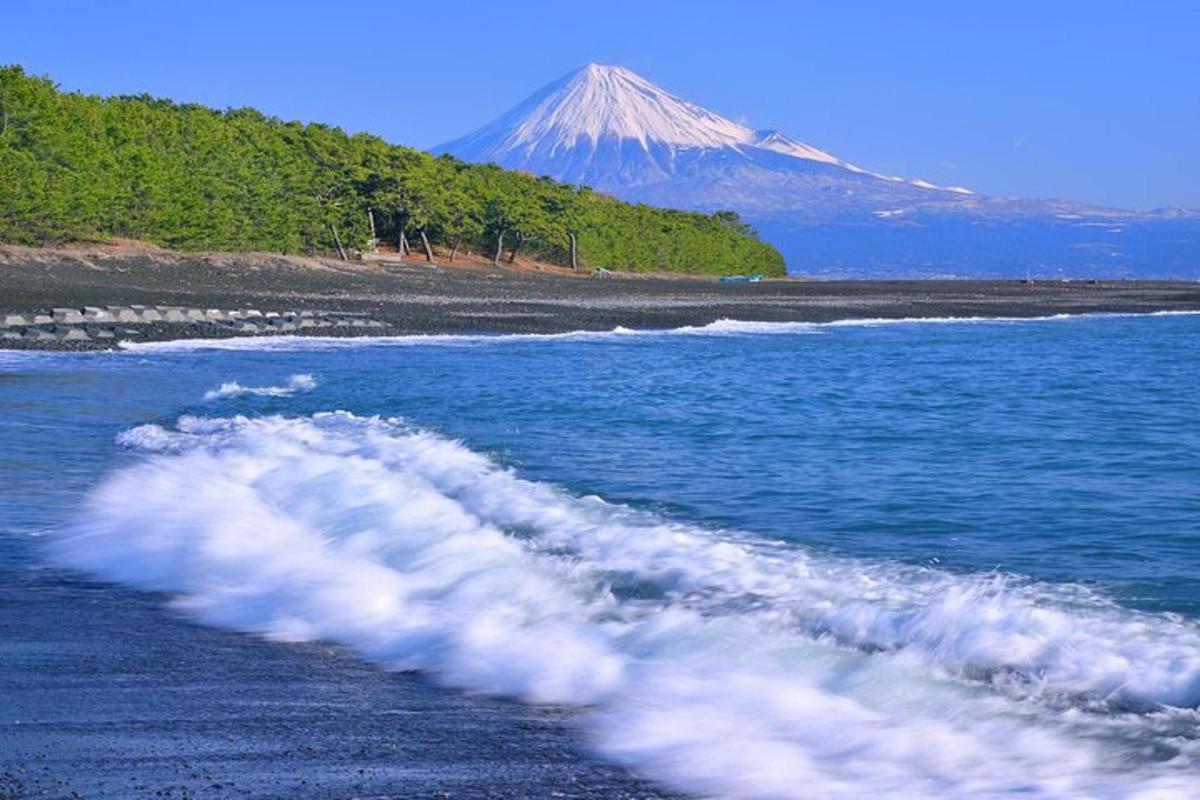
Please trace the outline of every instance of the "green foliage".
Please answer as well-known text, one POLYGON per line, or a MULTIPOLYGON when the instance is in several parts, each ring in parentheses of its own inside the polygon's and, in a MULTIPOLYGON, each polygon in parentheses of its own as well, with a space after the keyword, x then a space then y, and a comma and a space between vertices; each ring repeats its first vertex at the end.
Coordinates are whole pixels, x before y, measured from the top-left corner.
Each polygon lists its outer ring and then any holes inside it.
POLYGON ((371 237, 368 209, 374 211, 378 236, 424 233, 435 242, 493 249, 501 235, 511 258, 513 248, 558 263, 568 263, 570 233, 577 235, 581 265, 639 271, 784 274, 783 260, 731 211, 707 215, 622 203, 589 190, 488 165, 468 165, 447 156, 436 157, 362 134, 351 136, 330 126, 281 121, 250 109, 217 110, 144 96, 102 98, 62 92, 49 80, 27 76, 19 66, 0 67, 0 241, 35 244, 115 236, 142 239, 183 250, 332 252, 335 232, 349 248, 366 249, 371 237))

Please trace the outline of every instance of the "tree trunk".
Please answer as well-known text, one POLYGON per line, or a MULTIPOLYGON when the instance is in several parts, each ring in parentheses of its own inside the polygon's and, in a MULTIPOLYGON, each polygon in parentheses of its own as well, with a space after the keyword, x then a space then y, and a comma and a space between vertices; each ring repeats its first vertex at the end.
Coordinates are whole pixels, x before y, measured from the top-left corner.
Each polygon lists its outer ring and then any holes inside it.
POLYGON ((503 244, 504 231, 502 230, 498 232, 496 248, 492 262, 494 266, 498 266, 501 256, 503 244))
POLYGON ((432 264, 434 260, 433 254, 431 248, 425 229, 423 227, 419 232, 423 248, 426 256, 427 262, 432 264))
POLYGON ((346 261, 348 260, 347 254, 343 246, 339 235, 336 226, 331 223, 330 225, 341 260, 346 261))
POLYGON ((524 236, 518 232, 515 236, 515 244, 510 253, 509 264, 515 265, 515 261, 518 252, 524 240, 524 236))
POLYGON ((462 240, 462 235, 455 237, 454 243, 452 247, 452 250, 449 256, 449 262, 453 263, 454 261, 462 240))
POLYGON ((396 229, 396 248, 398 256, 403 257, 408 255, 409 251, 409 245, 405 233, 405 229, 407 217, 399 211, 393 213, 393 218, 396 229))
POLYGON ((578 270, 577 247, 577 239, 576 234, 572 232, 573 233, 569 233, 570 247, 570 261, 572 270, 578 270))
POLYGON ((377 252, 377 233, 374 215, 372 209, 368 208, 367 214, 370 226, 371 236, 371 244, 372 252, 377 252))

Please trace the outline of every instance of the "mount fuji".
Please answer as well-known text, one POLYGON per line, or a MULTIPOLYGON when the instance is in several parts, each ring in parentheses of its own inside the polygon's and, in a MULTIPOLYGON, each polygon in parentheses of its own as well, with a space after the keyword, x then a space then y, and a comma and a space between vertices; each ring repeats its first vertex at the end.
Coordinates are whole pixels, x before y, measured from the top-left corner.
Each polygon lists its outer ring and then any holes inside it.
POLYGON ((958 186, 939 186, 921 179, 895 177, 866 169, 778 131, 753 129, 673 95, 626 68, 589 64, 541 89, 507 113, 466 136, 433 149, 471 162, 488 162, 590 187, 630 201, 703 211, 736 210, 782 252, 792 272, 847 277, 1025 277, 1197 277, 1200 273, 1200 213, 1182 210, 1128 211, 1053 200, 1024 200, 986 196, 958 186))

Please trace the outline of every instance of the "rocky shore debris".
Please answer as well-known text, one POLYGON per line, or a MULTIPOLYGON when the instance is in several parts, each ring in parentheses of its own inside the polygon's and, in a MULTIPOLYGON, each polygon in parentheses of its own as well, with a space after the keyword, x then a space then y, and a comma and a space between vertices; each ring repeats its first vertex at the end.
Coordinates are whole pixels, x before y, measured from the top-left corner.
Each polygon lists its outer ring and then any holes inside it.
POLYGON ((335 328, 382 329, 390 327, 388 323, 354 312, 314 310, 290 311, 266 311, 250 308, 228 310, 177 306, 128 305, 124 306, 86 306, 82 308, 59 308, 31 313, 6 313, 0 316, 0 340, 31 342, 85 342, 143 335, 143 331, 131 326, 155 324, 205 326, 216 335, 260 335, 335 328))

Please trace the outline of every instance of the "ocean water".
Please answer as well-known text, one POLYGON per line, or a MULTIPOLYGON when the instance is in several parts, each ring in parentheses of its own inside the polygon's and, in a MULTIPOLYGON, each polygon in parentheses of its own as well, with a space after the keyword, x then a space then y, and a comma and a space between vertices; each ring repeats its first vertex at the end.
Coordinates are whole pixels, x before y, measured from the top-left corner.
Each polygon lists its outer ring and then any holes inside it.
POLYGON ((737 797, 1004 797, 1191 798, 1200 786, 1200 315, 1157 315, 816 325, 727 323, 668 332, 334 341, 286 339, 136 346, 114 354, 0 354, 0 567, 87 576, 117 591, 146 590, 189 620, 291 643, 332 642, 385 669, 414 670, 453 690, 578 709, 580 748, 675 792, 737 797))

